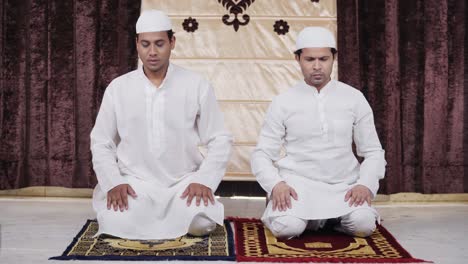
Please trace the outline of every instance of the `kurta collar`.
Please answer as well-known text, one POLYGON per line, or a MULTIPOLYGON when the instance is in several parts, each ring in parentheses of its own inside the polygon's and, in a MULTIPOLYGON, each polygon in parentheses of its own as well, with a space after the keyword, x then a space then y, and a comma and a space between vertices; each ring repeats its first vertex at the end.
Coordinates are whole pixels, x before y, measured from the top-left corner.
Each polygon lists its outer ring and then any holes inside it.
POLYGON ((334 80, 330 80, 322 89, 321 88, 319 93, 316 87, 308 85, 303 79, 300 86, 308 91, 312 92, 314 95, 324 97, 330 93, 333 88, 335 84, 335 82, 334 80))
MULTIPOLYGON (((166 75, 160 86, 158 87, 159 90, 165 88, 165 84, 166 84, 168 79, 170 79, 172 75, 174 70, 174 66, 170 62, 169 64, 166 75)), ((148 86, 153 88, 157 88, 149 79, 148 78, 145 74, 143 68, 143 66, 142 66, 138 68, 140 75, 141 75, 145 82, 145 86, 148 86)))

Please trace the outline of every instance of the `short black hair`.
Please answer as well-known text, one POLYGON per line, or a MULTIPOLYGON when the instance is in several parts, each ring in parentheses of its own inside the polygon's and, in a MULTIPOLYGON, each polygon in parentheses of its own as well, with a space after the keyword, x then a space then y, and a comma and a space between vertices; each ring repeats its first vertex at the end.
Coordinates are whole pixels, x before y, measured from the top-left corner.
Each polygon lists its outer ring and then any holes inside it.
MULTIPOLYGON (((176 33, 171 29, 172 30, 168 30, 166 31, 169 39, 171 42, 174 35, 176 33)), ((136 38, 138 39, 139 34, 136 34, 136 38)))
MULTIPOLYGON (((302 52, 302 49, 298 49, 300 50, 297 50, 294 52, 295 56, 296 54, 299 58, 302 52)), ((337 53, 337 49, 333 48, 329 48, 331 49, 331 52, 332 54, 334 58, 336 53, 337 53)))
POLYGON ((171 29, 172 30, 168 30, 167 33, 169 40, 171 41, 173 37, 175 32, 171 29))

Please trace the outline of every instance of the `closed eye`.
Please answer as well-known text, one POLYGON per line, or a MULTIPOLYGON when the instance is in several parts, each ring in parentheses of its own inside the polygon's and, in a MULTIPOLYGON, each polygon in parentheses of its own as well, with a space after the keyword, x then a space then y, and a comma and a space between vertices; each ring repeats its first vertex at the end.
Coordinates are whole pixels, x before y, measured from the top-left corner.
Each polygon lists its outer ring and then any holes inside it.
POLYGON ((156 42, 156 46, 161 47, 163 47, 165 43, 163 40, 160 40, 156 42))

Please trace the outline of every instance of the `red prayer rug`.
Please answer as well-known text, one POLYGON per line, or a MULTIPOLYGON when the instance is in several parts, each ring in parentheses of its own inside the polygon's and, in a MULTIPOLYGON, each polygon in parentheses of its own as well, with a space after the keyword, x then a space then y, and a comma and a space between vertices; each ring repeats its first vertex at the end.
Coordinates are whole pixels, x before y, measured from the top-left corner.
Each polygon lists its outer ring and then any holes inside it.
POLYGON ((307 231, 299 237, 291 240, 281 239, 275 238, 272 234, 263 224, 260 220, 256 219, 231 218, 230 220, 234 223, 235 235, 236 257, 237 261, 276 262, 321 262, 344 263, 414 263, 429 262, 422 260, 413 258, 396 240, 383 226, 379 225, 374 233, 368 238, 353 237, 334 231, 330 229, 316 232, 307 231))

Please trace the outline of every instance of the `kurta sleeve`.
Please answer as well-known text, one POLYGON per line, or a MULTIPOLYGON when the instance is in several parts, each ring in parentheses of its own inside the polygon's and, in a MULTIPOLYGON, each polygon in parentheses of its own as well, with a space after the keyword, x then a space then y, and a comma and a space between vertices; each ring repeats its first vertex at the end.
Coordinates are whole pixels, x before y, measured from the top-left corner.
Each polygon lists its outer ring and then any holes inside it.
POLYGON ((265 116, 265 120, 260 133, 257 145, 252 154, 251 161, 252 172, 256 177, 257 180, 264 190, 270 195, 275 185, 283 180, 279 174, 278 168, 273 164, 280 159, 281 148, 286 134, 286 129, 283 123, 282 115, 276 97, 270 105, 265 116))
POLYGON ((355 121, 353 125, 353 136, 357 151, 357 155, 364 158, 364 161, 360 164, 359 178, 357 183, 368 187, 375 198, 379 187, 379 180, 384 178, 386 162, 385 159, 385 153, 381 145, 375 128, 372 110, 362 93, 359 93, 359 98, 355 108, 355 121))
POLYGON ((202 144, 207 146, 207 154, 196 173, 192 182, 202 184, 210 188, 214 193, 220 183, 225 173, 227 164, 230 157, 233 138, 231 134, 225 128, 223 114, 219 108, 215 95, 209 84, 204 84, 208 86, 204 93, 200 99, 200 105, 197 122, 198 133, 202 144))
POLYGON ((98 183, 103 191, 106 193, 117 185, 128 183, 120 173, 117 162, 117 145, 120 140, 117 129, 115 106, 111 93, 112 87, 112 83, 105 91, 98 115, 90 136, 91 140, 91 147, 93 167, 97 177, 98 183))

